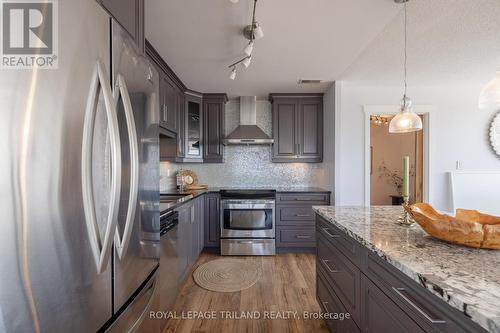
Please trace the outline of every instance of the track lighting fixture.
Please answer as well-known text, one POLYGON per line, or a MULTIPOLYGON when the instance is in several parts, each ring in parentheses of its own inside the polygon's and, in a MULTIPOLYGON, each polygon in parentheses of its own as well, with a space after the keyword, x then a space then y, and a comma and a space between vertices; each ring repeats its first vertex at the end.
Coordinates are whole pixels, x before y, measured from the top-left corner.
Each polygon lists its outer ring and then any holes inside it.
MULTIPOLYGON (((236 65, 241 63, 245 68, 249 67, 252 60, 252 54, 254 46, 255 40, 265 37, 262 28, 255 18, 256 10, 257 0, 254 0, 254 5, 253 10, 252 21, 250 25, 246 26, 243 30, 243 35, 249 40, 248 44, 244 47, 243 51, 246 56, 242 59, 229 66, 232 70, 229 77, 234 80, 236 76, 236 65)), ((237 2, 239 0, 230 0, 233 2, 237 2)))

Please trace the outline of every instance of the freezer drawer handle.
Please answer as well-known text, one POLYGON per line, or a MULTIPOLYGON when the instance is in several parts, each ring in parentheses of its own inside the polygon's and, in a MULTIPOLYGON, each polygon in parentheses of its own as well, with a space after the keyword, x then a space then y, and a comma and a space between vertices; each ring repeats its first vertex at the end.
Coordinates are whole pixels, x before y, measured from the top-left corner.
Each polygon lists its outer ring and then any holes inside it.
POLYGON ((115 247, 117 251, 119 259, 122 259, 125 255, 127 251, 134 223, 138 197, 139 175, 139 164, 138 143, 136 127, 134 117, 133 110, 125 80, 121 74, 117 74, 116 83, 114 90, 114 96, 115 106, 117 106, 121 95, 126 119, 128 134, 130 154, 130 187, 128 205, 125 224, 123 232, 123 239, 120 235, 119 225, 116 226, 115 239, 115 247))
POLYGON ((110 85, 104 64, 99 60, 97 60, 92 77, 89 95, 87 101, 83 130, 82 149, 82 194, 86 225, 92 251, 98 274, 102 273, 107 265, 111 252, 113 237, 117 224, 118 211, 121 186, 121 157, 119 131, 116 110, 110 85), (99 98, 99 91, 102 91, 107 119, 110 144, 111 166, 111 181, 109 205, 105 228, 104 239, 102 240, 99 232, 99 228, 95 210, 95 205, 92 184, 92 152, 94 131, 97 109, 99 98))
POLYGON ((132 326, 129 332, 135 332, 136 330, 143 321, 146 316, 146 315, 151 308, 151 306, 155 297, 157 284, 157 279, 155 275, 153 282, 144 293, 141 295, 137 297, 143 297, 147 294, 150 293, 149 299, 141 314, 132 326))

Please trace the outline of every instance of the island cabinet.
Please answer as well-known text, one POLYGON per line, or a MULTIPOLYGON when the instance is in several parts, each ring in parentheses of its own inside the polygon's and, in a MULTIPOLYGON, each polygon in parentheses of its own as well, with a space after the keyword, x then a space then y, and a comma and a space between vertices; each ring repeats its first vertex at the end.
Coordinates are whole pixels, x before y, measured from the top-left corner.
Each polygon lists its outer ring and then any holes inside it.
POLYGON ((344 232, 320 216, 316 215, 317 259, 317 297, 323 311, 330 313, 349 313, 350 318, 342 320, 328 320, 327 322, 332 332, 381 332, 454 332, 487 332, 463 314, 440 299, 392 266, 371 250, 363 246, 344 232))
POLYGON ((208 193, 204 195, 204 217, 205 221, 204 226, 204 242, 205 248, 215 249, 220 247, 220 193, 208 193))
POLYGON ((202 140, 203 144, 203 163, 223 163, 223 150, 225 106, 228 100, 227 94, 203 94, 203 136, 202 140))
POLYGON ((141 52, 144 52, 144 15, 144 0, 97 0, 115 20, 121 25, 134 41, 136 45, 141 52))
POLYGON ((274 139, 272 161, 279 163, 288 163, 301 162, 318 163, 323 161, 323 94, 271 94, 270 99, 272 105, 273 119, 273 135, 274 139))
POLYGON ((278 192, 276 198, 276 245, 278 252, 299 251, 313 251, 316 245, 315 224, 314 226, 315 214, 311 206, 330 205, 330 192, 326 191, 320 192, 309 192, 278 192))

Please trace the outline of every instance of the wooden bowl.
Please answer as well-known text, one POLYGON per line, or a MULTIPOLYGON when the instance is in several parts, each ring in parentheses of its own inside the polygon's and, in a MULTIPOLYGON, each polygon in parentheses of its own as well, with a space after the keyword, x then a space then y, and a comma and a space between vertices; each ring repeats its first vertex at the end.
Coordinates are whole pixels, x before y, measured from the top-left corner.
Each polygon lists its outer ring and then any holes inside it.
POLYGON ((418 224, 430 235, 434 237, 454 244, 458 244, 470 247, 492 249, 500 249, 500 217, 483 214, 474 210, 457 209, 455 217, 438 213, 431 205, 424 203, 419 203, 414 205, 404 206, 405 209, 418 224))

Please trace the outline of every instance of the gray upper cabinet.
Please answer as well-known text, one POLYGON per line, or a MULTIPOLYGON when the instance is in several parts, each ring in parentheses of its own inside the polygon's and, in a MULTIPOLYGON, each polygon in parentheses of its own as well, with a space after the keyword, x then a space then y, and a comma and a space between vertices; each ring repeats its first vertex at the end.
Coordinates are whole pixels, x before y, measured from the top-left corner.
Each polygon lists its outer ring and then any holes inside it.
POLYGON ((144 0, 97 0, 109 13, 127 32, 135 42, 140 51, 144 53, 144 0))
POLYGON ((184 162, 203 162, 203 145, 202 141, 203 135, 203 124, 202 95, 194 92, 189 91, 185 93, 184 116, 184 129, 183 133, 184 149, 184 162))
MULTIPOLYGON (((146 53, 148 57, 158 70, 160 78, 159 97, 160 104, 159 107, 159 123, 161 128, 174 138, 179 130, 180 118, 182 114, 184 106, 184 92, 186 89, 183 84, 168 66, 150 43, 146 39, 146 53)), ((173 159, 178 155, 174 154, 173 159)), ((175 146, 173 150, 177 150, 175 146)))
POLYGON ((177 158, 180 162, 185 156, 185 96, 183 91, 177 90, 176 91, 175 101, 176 105, 176 109, 174 110, 176 118, 174 126, 177 134, 177 158))
POLYGON ((223 163, 223 150, 224 128, 225 105, 228 99, 226 94, 204 94, 203 97, 203 159, 205 163, 223 163))
POLYGON ((160 77, 161 77, 160 86, 160 126, 174 133, 177 133, 177 121, 179 109, 178 104, 178 96, 179 90, 175 86, 163 72, 161 72, 160 77))
POLYGON ((281 163, 292 162, 306 162, 315 163, 322 162, 323 158, 323 94, 270 94, 270 100, 273 105, 273 135, 275 141, 273 147, 273 162, 281 163))

